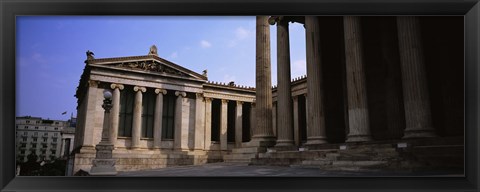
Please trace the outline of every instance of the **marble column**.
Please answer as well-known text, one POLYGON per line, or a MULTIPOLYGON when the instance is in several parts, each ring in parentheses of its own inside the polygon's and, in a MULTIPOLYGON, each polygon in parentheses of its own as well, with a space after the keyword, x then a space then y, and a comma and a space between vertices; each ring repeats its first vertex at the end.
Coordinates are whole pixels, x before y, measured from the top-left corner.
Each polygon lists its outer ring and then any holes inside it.
POLYGON ((346 68, 347 90, 348 105, 349 133, 346 142, 352 142, 367 141, 371 140, 368 105, 367 100, 367 91, 365 73, 365 66, 363 57, 362 36, 361 34, 360 17, 356 16, 344 16, 344 28, 345 50, 346 68))
POLYGON ((211 134, 212 126, 211 122, 212 114, 212 98, 206 98, 206 97, 204 98, 205 104, 205 123, 204 146, 205 144, 204 149, 206 150, 210 150, 211 142, 211 134))
POLYGON ((277 146, 289 146, 293 145, 293 123, 291 89, 290 58, 289 33, 288 20, 281 18, 277 23, 277 77, 278 81, 277 94, 277 110, 282 112, 277 114, 277 135, 277 146))
POLYGON ((270 47, 270 27, 268 23, 268 16, 257 16, 256 19, 256 117, 256 124, 253 128, 252 145, 257 146, 271 146, 275 144, 272 126, 272 103, 271 80, 271 70, 270 47))
POLYGON ((181 144, 186 142, 182 141, 182 139, 188 140, 188 136, 187 138, 183 138, 182 135, 184 135, 182 127, 184 118, 183 115, 184 105, 183 107, 184 100, 186 96, 186 92, 178 91, 176 91, 175 94, 177 96, 175 108, 174 127, 174 148, 177 149, 181 149, 186 147, 181 144))
POLYGON ((147 88, 143 87, 136 86, 132 89, 136 92, 134 104, 133 119, 132 126, 133 124, 132 130, 131 147, 132 149, 136 149, 140 148, 141 128, 142 118, 141 120, 142 112, 142 102, 143 98, 142 96, 142 92, 145 93, 147 88))
POLYGON ((236 147, 241 147, 242 142, 242 138, 243 118, 243 101, 237 101, 236 104, 236 112, 235 117, 236 115, 235 124, 235 143, 236 147))
POLYGON ((201 93, 196 93, 195 108, 195 122, 194 149, 196 150, 200 150, 203 148, 205 140, 204 141, 205 125, 205 105, 203 102, 203 94, 201 93))
POLYGON ((421 31, 418 17, 410 16, 402 16, 397 18, 398 35, 400 56, 402 76, 403 91, 405 112, 406 127, 404 133, 404 138, 409 138, 432 137, 436 136, 435 131, 432 125, 431 113, 428 89, 427 84, 425 64, 421 39, 421 31))
POLYGON ((273 102, 272 105, 272 126, 273 134, 276 138, 278 133, 277 134, 278 129, 277 124, 277 106, 278 102, 273 102))
POLYGON ((323 99, 323 91, 322 68, 320 48, 320 30, 318 17, 314 16, 305 16, 306 40, 306 47, 307 69, 307 88, 308 98, 307 96, 308 103, 307 107, 308 111, 307 118, 307 145, 316 144, 327 143, 326 136, 325 119, 323 99))
POLYGON ((159 89, 155 89, 155 93, 157 94, 156 99, 156 103, 154 115, 154 126, 153 135, 154 137, 153 148, 157 149, 161 148, 162 131, 162 127, 163 123, 162 124, 163 118, 163 96, 167 94, 167 90, 158 88, 159 89))
POLYGON ((222 99, 221 102, 221 106, 220 125, 220 146, 221 150, 227 150, 228 148, 227 132, 228 124, 228 100, 222 99))
POLYGON ((120 90, 124 90, 124 86, 121 84, 116 84, 112 83, 110 86, 111 89, 113 89, 112 101, 111 118, 110 135, 110 139, 111 143, 115 146, 117 140, 119 125, 119 121, 120 101, 120 90))
POLYGON ((299 146, 300 144, 300 138, 299 123, 298 100, 298 96, 296 95, 297 96, 293 96, 293 120, 294 134, 293 132, 294 138, 294 142, 296 146, 299 146))
POLYGON ((100 81, 88 80, 88 87, 85 100, 83 101, 85 106, 84 111, 83 110, 84 116, 82 130, 83 134, 78 141, 82 148, 86 148, 94 150, 94 146, 100 141, 101 137, 95 137, 93 136, 102 134, 94 134, 102 131, 100 130, 95 130, 96 124, 98 124, 95 117, 104 113, 96 112, 99 106, 97 103, 97 97, 103 98, 102 93, 99 88, 100 81))

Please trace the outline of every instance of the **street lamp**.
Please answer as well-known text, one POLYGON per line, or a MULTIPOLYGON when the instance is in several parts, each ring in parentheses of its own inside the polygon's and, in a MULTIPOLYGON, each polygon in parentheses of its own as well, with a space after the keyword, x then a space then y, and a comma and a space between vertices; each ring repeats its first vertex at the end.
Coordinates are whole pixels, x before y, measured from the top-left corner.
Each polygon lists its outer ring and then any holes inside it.
POLYGON ((112 175, 116 175, 117 173, 115 166, 115 159, 113 159, 112 154, 114 147, 109 138, 110 132, 110 110, 112 107, 112 94, 109 90, 105 90, 103 93, 104 98, 102 107, 104 108, 104 117, 101 142, 95 146, 96 152, 96 157, 92 161, 92 167, 90 171, 90 175, 107 176, 112 175))

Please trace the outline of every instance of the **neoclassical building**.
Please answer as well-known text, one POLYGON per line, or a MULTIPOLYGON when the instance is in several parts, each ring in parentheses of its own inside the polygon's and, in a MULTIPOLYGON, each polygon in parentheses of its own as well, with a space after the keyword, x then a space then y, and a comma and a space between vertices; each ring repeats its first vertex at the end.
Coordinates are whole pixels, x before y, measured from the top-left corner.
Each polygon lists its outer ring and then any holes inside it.
POLYGON ((217 83, 208 81, 207 70, 200 74, 159 57, 155 46, 151 47, 147 55, 111 58, 95 58, 88 50, 86 64, 76 94, 78 101, 78 115, 73 156, 74 164, 73 172, 80 170, 90 170, 95 153, 95 145, 100 142, 104 116, 102 105, 104 89, 113 92, 113 107, 111 111, 110 140, 114 145, 113 157, 118 171, 159 168, 171 165, 187 165, 221 161, 234 162, 272 162, 258 160, 267 158, 276 159, 286 157, 284 152, 291 152, 289 157, 298 159, 297 163, 317 158, 319 149, 336 149, 340 146, 346 146, 376 143, 403 144, 398 146, 420 147, 455 146, 453 150, 463 150, 464 119, 463 94, 463 17, 374 17, 340 16, 318 17, 257 16, 256 37, 256 88, 240 86, 233 82, 217 83), (307 75, 292 79, 290 73, 290 53, 288 27, 291 21, 305 25, 307 75), (271 85, 270 30, 271 24, 277 27, 277 86, 271 85))

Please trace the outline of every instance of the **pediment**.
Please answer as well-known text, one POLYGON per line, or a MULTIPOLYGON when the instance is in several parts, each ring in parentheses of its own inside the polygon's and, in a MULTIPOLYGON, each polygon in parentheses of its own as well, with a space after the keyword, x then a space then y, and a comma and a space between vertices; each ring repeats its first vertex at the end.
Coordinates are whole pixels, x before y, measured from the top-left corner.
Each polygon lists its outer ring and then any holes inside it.
POLYGON ((148 56, 130 57, 121 58, 101 59, 97 59, 91 60, 90 64, 107 67, 109 68, 124 69, 134 71, 144 72, 162 75, 201 80, 207 80, 206 76, 197 73, 180 66, 171 62, 155 56, 149 55, 148 56))

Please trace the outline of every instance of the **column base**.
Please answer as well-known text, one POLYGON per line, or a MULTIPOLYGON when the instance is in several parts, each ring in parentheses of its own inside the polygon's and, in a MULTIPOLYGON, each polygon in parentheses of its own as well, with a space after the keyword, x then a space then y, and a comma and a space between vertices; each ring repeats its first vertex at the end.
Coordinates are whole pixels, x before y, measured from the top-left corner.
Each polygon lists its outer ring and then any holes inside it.
POLYGON ((319 136, 315 137, 307 137, 307 143, 306 141, 305 145, 310 145, 323 144, 328 143, 328 140, 327 142, 326 137, 322 137, 319 136))
POLYGON ((277 140, 276 143, 276 145, 274 146, 279 147, 290 146, 294 146, 294 141, 292 140, 277 140))
POLYGON ((360 142, 371 141, 372 139, 370 135, 354 135, 350 136, 351 135, 347 136, 347 138, 346 142, 360 142))
POLYGON ((92 162, 93 165, 91 169, 89 174, 95 176, 109 176, 116 175, 117 173, 115 166, 115 160, 113 159, 94 159, 92 162))
POLYGON ((264 147, 270 147, 275 145, 276 141, 275 142, 275 137, 271 136, 257 136, 256 138, 254 135, 249 143, 249 146, 264 147))
POLYGON ((437 137, 434 130, 407 130, 407 128, 404 132, 404 137, 403 135, 402 139, 421 138, 436 137, 437 137))

